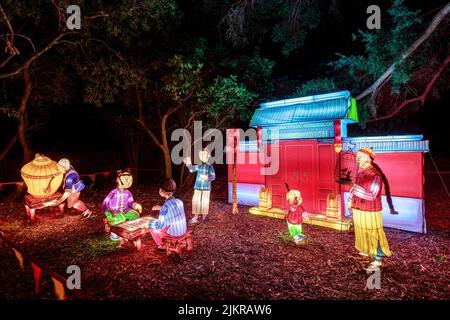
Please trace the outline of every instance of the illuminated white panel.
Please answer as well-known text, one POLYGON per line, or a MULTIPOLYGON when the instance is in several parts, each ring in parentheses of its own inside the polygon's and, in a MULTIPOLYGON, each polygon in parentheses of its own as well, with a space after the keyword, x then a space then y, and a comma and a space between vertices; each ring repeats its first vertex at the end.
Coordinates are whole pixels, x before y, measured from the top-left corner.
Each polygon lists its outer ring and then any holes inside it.
MULTIPOLYGON (((409 231, 422 233, 426 233, 426 224, 423 199, 416 198, 396 197, 392 197, 393 204, 395 209, 399 214, 395 215, 390 214, 388 204, 385 196, 382 196, 383 216, 383 225, 386 227, 409 231)), ((346 204, 349 196, 348 192, 344 193, 345 204, 346 204)), ((351 216, 346 205, 345 206, 345 216, 351 216)))
MULTIPOLYGON (((239 204, 250 206, 259 206, 259 190, 265 186, 261 184, 238 183, 237 184, 237 199, 239 204)), ((231 203, 232 201, 232 182, 228 182, 228 202, 231 203)))

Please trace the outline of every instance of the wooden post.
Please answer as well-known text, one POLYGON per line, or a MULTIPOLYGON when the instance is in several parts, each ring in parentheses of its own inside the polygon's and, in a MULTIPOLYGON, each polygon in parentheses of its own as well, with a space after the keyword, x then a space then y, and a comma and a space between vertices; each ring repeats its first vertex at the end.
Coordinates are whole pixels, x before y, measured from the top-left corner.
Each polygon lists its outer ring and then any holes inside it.
POLYGON ((236 170, 237 154, 239 146, 239 138, 237 129, 234 130, 233 145, 233 154, 232 175, 232 214, 235 215, 239 213, 237 197, 237 177, 236 170))

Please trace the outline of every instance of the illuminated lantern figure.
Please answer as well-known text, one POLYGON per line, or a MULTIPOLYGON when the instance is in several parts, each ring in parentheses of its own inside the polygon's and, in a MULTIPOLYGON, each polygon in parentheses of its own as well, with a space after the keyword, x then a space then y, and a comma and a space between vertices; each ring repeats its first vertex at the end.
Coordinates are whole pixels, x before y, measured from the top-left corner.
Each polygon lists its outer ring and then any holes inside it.
POLYGON ((21 175, 26 185, 29 194, 25 196, 25 207, 27 215, 31 222, 35 222, 35 216, 36 210, 42 209, 46 207, 58 206, 62 216, 64 212, 64 203, 65 198, 57 191, 61 184, 64 176, 61 171, 60 171, 56 162, 41 154, 36 154, 34 160, 23 166, 21 170, 21 175))
POLYGON ((151 220, 148 225, 149 230, 154 240, 158 247, 158 250, 167 250, 163 245, 164 240, 182 237, 187 231, 187 225, 183 202, 179 199, 173 197, 173 194, 176 189, 176 184, 174 180, 169 178, 167 178, 161 181, 160 185, 159 194, 166 200, 162 206, 157 205, 152 208, 152 210, 160 210, 158 220, 151 220))
POLYGON ((209 153, 207 148, 203 148, 199 153, 199 158, 202 163, 198 165, 192 165, 190 157, 185 158, 184 162, 191 173, 197 172, 192 203, 192 212, 194 216, 189 222, 191 224, 199 222, 200 216, 202 216, 203 223, 207 221, 207 217, 209 210, 209 206, 211 186, 211 181, 215 181, 215 171, 212 165, 208 163, 209 157, 209 153))
POLYGON ((44 198, 55 194, 62 182, 64 175, 60 171, 56 162, 41 154, 36 154, 34 160, 26 164, 21 170, 21 175, 26 185, 27 185, 28 193, 35 198, 44 198))
POLYGON ((306 237, 303 233, 302 224, 304 216, 305 218, 308 215, 301 204, 303 202, 300 191, 296 190, 289 190, 287 183, 286 186, 288 190, 286 197, 288 202, 288 213, 286 218, 289 232, 291 236, 296 244, 305 244, 306 237))
POLYGON ((58 161, 58 167, 61 172, 64 173, 64 186, 63 184, 64 193, 63 198, 67 197, 67 204, 68 208, 74 208, 82 212, 82 217, 87 218, 92 214, 92 211, 88 209, 84 202, 79 199, 81 191, 85 188, 84 184, 80 179, 79 175, 71 165, 68 159, 63 158, 58 161))
MULTIPOLYGON (((139 203, 135 202, 132 193, 128 190, 131 186, 133 182, 133 178, 131 174, 128 170, 119 170, 117 174, 117 187, 111 191, 103 201, 102 208, 105 212, 107 223, 112 226, 117 225, 126 221, 138 218, 142 212, 142 207, 139 203)), ((118 240, 121 238, 112 232, 110 238, 113 240, 118 240)))
POLYGON ((355 234, 355 246, 359 253, 363 255, 369 256, 374 259, 366 270, 378 270, 382 265, 382 257, 391 255, 387 239, 383 229, 382 218, 382 213, 381 190, 383 186, 382 178, 380 173, 373 165, 375 154, 371 148, 364 148, 357 151, 356 160, 359 168, 355 183, 350 190, 350 197, 348 203, 348 209, 352 210, 355 234))

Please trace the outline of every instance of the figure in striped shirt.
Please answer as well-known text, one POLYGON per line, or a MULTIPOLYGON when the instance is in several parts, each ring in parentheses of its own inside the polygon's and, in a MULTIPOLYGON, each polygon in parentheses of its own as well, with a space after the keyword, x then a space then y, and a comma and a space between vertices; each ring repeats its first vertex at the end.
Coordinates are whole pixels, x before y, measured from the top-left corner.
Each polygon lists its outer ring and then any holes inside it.
POLYGON ((196 165, 192 165, 190 157, 186 157, 184 161, 187 167, 191 173, 197 172, 196 179, 194 189, 194 193, 192 203, 192 212, 194 217, 188 222, 192 224, 199 222, 200 216, 202 216, 202 221, 205 222, 207 221, 207 217, 209 210, 210 195, 211 187, 211 181, 215 181, 215 172, 214 167, 210 164, 208 162, 210 156, 207 148, 203 148, 199 153, 199 157, 201 164, 196 165))
POLYGON ((163 239, 181 237, 187 232, 187 226, 183 203, 184 202, 172 196, 176 189, 176 184, 174 180, 169 178, 167 178, 161 181, 160 186, 159 193, 161 197, 165 198, 165 202, 162 206, 156 205, 151 210, 160 211, 158 219, 150 221, 148 225, 149 231, 158 247, 157 250, 165 251, 166 249, 163 245, 163 239))

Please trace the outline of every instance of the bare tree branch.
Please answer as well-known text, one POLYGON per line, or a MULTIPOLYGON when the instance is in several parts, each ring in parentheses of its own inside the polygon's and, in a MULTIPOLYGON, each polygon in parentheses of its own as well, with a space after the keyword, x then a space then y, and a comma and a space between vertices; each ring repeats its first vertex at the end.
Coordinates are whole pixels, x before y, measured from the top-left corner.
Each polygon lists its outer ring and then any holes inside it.
POLYGON ((108 13, 104 11, 100 11, 96 14, 91 16, 84 16, 83 19, 86 20, 91 20, 102 17, 108 17, 110 16, 109 13, 108 13))
POLYGON ((18 139, 18 137, 16 133, 11 139, 7 146, 5 148, 0 155, 0 162, 2 161, 4 157, 8 154, 9 150, 14 146, 18 139))
POLYGON ((61 33, 52 40, 49 44, 39 51, 34 54, 30 57, 20 66, 14 70, 3 74, 0 74, 0 79, 2 78, 6 78, 14 76, 18 74, 22 71, 30 66, 32 62, 39 58, 40 56, 49 50, 55 45, 57 44, 59 40, 63 38, 65 36, 70 34, 74 34, 76 32, 65 32, 61 33))
POLYGON ((422 35, 404 52, 402 54, 399 60, 394 62, 372 85, 357 96, 355 100, 360 100, 364 98, 370 94, 375 96, 379 90, 391 77, 397 66, 406 59, 430 36, 449 13, 450 11, 450 2, 444 8, 439 11, 433 19, 428 27, 422 35))
POLYGON ((427 97, 436 81, 437 81, 444 70, 450 62, 450 57, 449 55, 436 71, 423 92, 420 96, 413 98, 407 100, 401 103, 394 111, 387 115, 383 116, 367 121, 367 123, 383 120, 390 118, 396 115, 406 106, 410 104, 415 102, 419 102, 423 105, 427 97))
POLYGON ((14 46, 14 37, 15 33, 5 12, 3 8, 0 3, 0 15, 5 22, 6 25, 10 32, 10 37, 6 39, 6 46, 5 51, 11 53, 9 54, 13 56, 17 54, 20 54, 19 50, 14 46))

